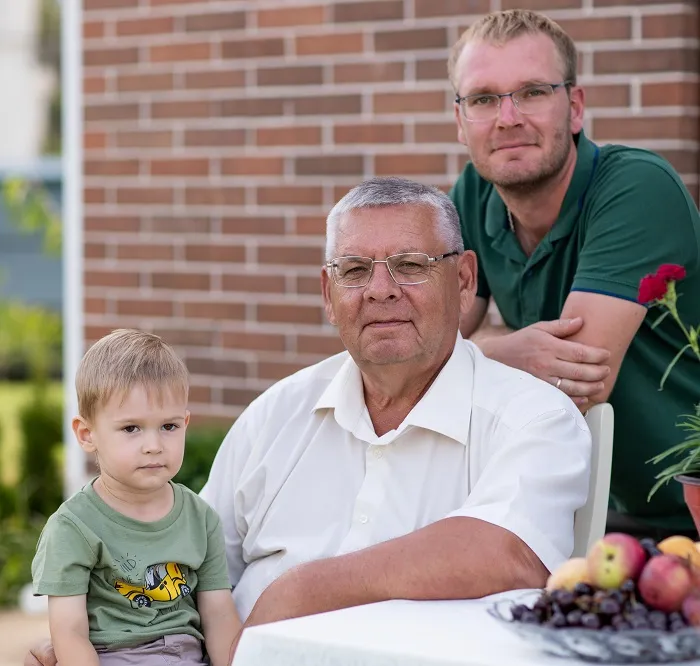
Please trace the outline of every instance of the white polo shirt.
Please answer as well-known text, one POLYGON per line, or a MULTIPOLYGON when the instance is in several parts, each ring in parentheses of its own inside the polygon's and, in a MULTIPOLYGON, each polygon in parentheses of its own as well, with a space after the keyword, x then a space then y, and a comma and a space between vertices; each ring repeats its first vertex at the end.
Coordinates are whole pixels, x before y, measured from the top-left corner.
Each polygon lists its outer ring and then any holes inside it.
POLYGON ((280 381, 252 403, 232 426, 216 457, 202 497, 220 514, 224 528, 230 577, 239 614, 245 620, 262 591, 280 575, 298 563, 340 555, 406 534, 449 516, 470 516, 498 525, 519 536, 551 571, 572 553, 574 512, 586 502, 590 467, 590 432, 576 406, 560 391, 533 376, 486 358, 474 344, 459 337, 452 355, 427 392, 398 428, 377 438, 365 405, 360 370, 346 351, 280 381))

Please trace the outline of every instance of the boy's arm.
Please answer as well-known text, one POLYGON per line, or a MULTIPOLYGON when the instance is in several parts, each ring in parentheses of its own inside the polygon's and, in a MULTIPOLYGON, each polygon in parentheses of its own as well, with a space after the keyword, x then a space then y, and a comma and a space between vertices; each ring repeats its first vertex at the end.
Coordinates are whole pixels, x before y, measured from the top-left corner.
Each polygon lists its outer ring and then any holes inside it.
POLYGON ((231 649, 234 639, 240 631, 242 626, 229 589, 202 591, 197 594, 197 605, 201 620, 206 649, 212 666, 228 666, 231 662, 231 649))
POLYGON ((74 666, 99 666, 99 658, 89 639, 88 617, 86 607, 86 595, 78 595, 65 597, 49 596, 49 625, 55 654, 59 663, 74 666))

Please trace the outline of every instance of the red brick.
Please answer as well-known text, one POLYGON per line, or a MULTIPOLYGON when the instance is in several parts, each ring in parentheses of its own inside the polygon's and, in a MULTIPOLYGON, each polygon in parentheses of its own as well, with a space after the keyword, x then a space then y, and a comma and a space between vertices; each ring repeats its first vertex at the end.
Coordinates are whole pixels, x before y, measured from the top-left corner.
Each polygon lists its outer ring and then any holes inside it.
POLYGON ((184 313, 186 318, 195 318, 226 321, 231 320, 241 320, 245 318, 245 305, 241 303, 233 303, 218 301, 200 301, 196 302, 184 302, 184 313))
POLYGON ((378 62, 374 63, 358 63, 338 64, 334 66, 334 70, 333 80, 337 83, 349 83, 403 81, 405 73, 405 63, 401 62, 378 62))
POLYGON ((236 30, 244 28, 246 24, 246 16, 244 11, 228 11, 224 12, 207 13, 185 16, 185 31, 190 32, 202 31, 209 32, 215 32, 225 30, 236 30))
POLYGON ((235 332, 227 331, 222 333, 222 343, 225 348, 246 349, 264 351, 285 351, 285 338, 283 335, 254 332, 235 332))
POLYGON ((172 189, 164 187, 157 188, 150 186, 143 186, 141 187, 122 187, 117 189, 117 203, 122 204, 138 204, 142 205, 157 204, 172 204, 174 200, 174 194, 172 189))
POLYGON ((104 149, 107 145, 107 135, 105 132, 93 131, 88 131, 84 133, 83 142, 84 149, 87 151, 104 149))
POLYGON ((295 51, 297 55, 303 56, 308 55, 325 55, 347 53, 361 53, 363 50, 363 35, 360 33, 335 33, 331 34, 301 36, 297 36, 295 41, 296 45, 295 51))
POLYGON ((151 274, 151 283, 153 288, 160 289, 191 290, 206 291, 210 289, 210 275, 203 273, 186 273, 180 271, 176 272, 155 273, 151 274))
POLYGON ((695 16, 689 13, 683 14, 660 14, 649 16, 642 16, 642 34, 643 38, 658 39, 678 37, 690 38, 699 36, 700 28, 700 24, 697 13, 695 16))
POLYGON ((634 139, 644 139, 650 137, 657 139, 677 139, 698 140, 698 127, 697 118, 689 117, 633 117, 627 116, 618 118, 596 118, 593 122, 593 134, 597 140, 618 140, 622 141, 634 139))
MULTIPOLYGON (((527 8, 532 10, 543 11, 557 9, 582 8, 582 0, 528 0, 527 8)), ((502 0, 501 5, 501 10, 514 9, 523 7, 522 0, 502 0)))
POLYGON ((106 192, 105 188, 95 187, 84 187, 83 197, 84 203, 89 204, 100 204, 105 203, 106 199, 106 192))
POLYGON ((301 305, 264 304, 262 303, 257 305, 257 319, 261 322, 272 322, 298 324, 319 324, 323 322, 323 317, 321 307, 301 305))
POLYGON ((557 22, 569 35, 576 42, 610 40, 624 40, 631 39, 632 33, 631 17, 602 17, 598 18, 586 18, 563 20, 557 20, 557 22))
POLYGON ((118 215, 101 215, 99 216, 89 216, 85 218, 84 224, 87 231, 114 232, 136 233, 141 229, 140 219, 134 216, 118 215))
POLYGON ((144 130, 126 131, 116 132, 116 146, 122 148, 138 148, 142 149, 149 148, 164 148, 172 146, 172 132, 165 130, 144 130))
POLYGON ((98 104, 90 103, 86 106, 84 114, 86 121, 131 120, 136 120, 139 115, 139 106, 135 103, 111 104, 98 104))
POLYGON ((221 222, 221 234, 236 234, 283 234, 285 231, 285 221, 283 217, 258 217, 248 215, 241 217, 224 217, 221 222))
POLYGON ((402 50, 413 51, 421 49, 436 48, 444 48, 448 46, 447 37, 447 32, 445 28, 429 28, 425 29, 407 29, 388 32, 377 32, 374 37, 375 50, 381 52, 402 50))
POLYGON ((337 125, 334 128, 334 143, 339 144, 385 143, 401 143, 404 139, 404 127, 400 124, 387 124, 367 123, 365 124, 337 125))
POLYGON ((297 335, 297 351, 303 353, 312 353, 326 355, 332 355, 344 351, 345 347, 337 334, 331 336, 321 335, 297 335))
POLYGON ((261 392, 260 390, 246 389, 224 389, 223 394, 223 404, 228 405, 246 406, 249 404, 259 396, 261 392))
POLYGON ((204 176, 209 174, 209 160, 205 158, 198 159, 194 158, 187 159, 178 156, 168 159, 152 160, 150 167, 150 173, 154 176, 204 176))
POLYGON ((308 235, 324 235, 326 230, 326 217, 310 216, 298 216, 296 219, 295 230, 297 234, 308 235))
POLYGON ((466 14, 484 14, 490 12, 490 0, 414 0, 415 6, 414 12, 416 17, 421 18, 443 16, 463 16, 466 14))
POLYGON ((230 205, 243 205, 245 198, 244 189, 239 187, 225 186, 220 187, 188 187, 185 192, 185 200, 188 205, 209 205, 213 206, 230 205))
POLYGON ((222 54, 224 58, 237 58, 252 59, 284 55, 285 50, 284 45, 284 40, 281 38, 258 38, 256 39, 237 39, 224 41, 222 45, 222 54))
POLYGON ((221 115, 225 117, 236 116, 274 116, 283 115, 284 110, 285 100, 281 99, 275 99, 245 98, 240 95, 234 99, 224 100, 221 106, 221 115))
POLYGON ((85 11, 96 10, 100 10, 130 7, 136 7, 140 4, 140 0, 84 0, 83 6, 85 11))
POLYGON ((116 304, 116 313, 119 315, 130 315, 146 317, 172 317, 173 313, 173 304, 169 301, 147 299, 145 300, 119 300, 116 304))
POLYGON ((84 63, 86 67, 104 67, 137 63, 139 60, 139 49, 136 47, 123 47, 119 48, 84 48, 84 63))
POLYGON ((363 157, 360 155, 325 155, 327 156, 309 157, 299 157, 295 159, 295 165, 294 170, 297 175, 314 175, 323 176, 346 175, 362 175, 363 171, 363 157))
POLYGON ((333 14, 332 21, 335 23, 352 22, 375 22, 385 20, 399 20, 404 18, 404 3, 400 0, 385 0, 381 2, 368 2, 340 3, 333 6, 333 14))
POLYGON ((173 32, 174 26, 174 17, 158 17, 148 18, 144 17, 137 19, 123 20, 116 22, 116 35, 121 36, 148 35, 154 35, 165 34, 173 32))
POLYGON ((195 43, 191 43, 169 44, 150 47, 150 60, 153 62, 178 62, 198 60, 208 60, 211 56, 211 44, 208 42, 199 42, 195 43))
POLYGON ((295 67, 277 67, 261 69, 257 70, 257 85, 264 86, 310 85, 323 83, 323 70, 321 66, 299 66, 295 67))
POLYGON ((138 175, 140 167, 139 161, 134 159, 118 159, 112 158, 110 159, 90 159, 85 161, 84 172, 86 176, 121 176, 138 175))
POLYGON ((322 248, 316 247, 288 246, 262 246, 258 248, 258 263, 265 264, 302 265, 321 265, 323 254, 322 248))
POLYGON ((104 270, 87 270, 84 275, 84 283, 86 288, 101 287, 132 288, 138 287, 139 283, 139 276, 135 273, 129 273, 124 271, 104 270))
POLYGON ((420 92, 405 92, 375 93, 374 98, 374 111, 379 114, 388 113, 395 113, 402 114, 426 112, 443 112, 447 110, 445 95, 444 91, 424 91, 420 92))
POLYGON ((624 107, 629 106, 631 99, 630 89, 628 85, 602 85, 590 85, 584 86, 586 106, 591 107, 624 107))
MULTIPOLYGON (((190 404, 198 404, 196 403, 206 404, 210 403, 212 400, 211 390, 209 386, 199 386, 191 382, 189 389, 189 400, 190 404)), ((208 427, 210 422, 209 417, 195 412, 190 419, 190 427, 202 425, 204 427, 208 427)))
POLYGON ((98 243, 86 242, 84 248, 84 254, 85 258, 90 259, 104 259, 106 256, 106 245, 103 243, 98 243))
POLYGON ((185 257, 187 261, 196 262, 216 262, 224 264, 243 262, 245 259, 245 248, 241 245, 226 245, 219 243, 214 244, 188 244, 185 248, 185 257))
POLYGON ((246 293, 250 292, 271 293, 284 293, 285 289, 286 280, 283 275, 261 275, 248 272, 236 274, 224 274, 222 277, 222 290, 228 292, 239 292, 246 293))
POLYGON ((300 294, 309 295, 319 295, 321 292, 321 279, 317 276, 310 277, 308 276, 297 276, 296 281, 296 292, 300 294))
POLYGON ((346 95, 299 98, 292 100, 292 105, 293 113, 297 115, 321 115, 344 114, 357 114, 361 112, 362 101, 360 94, 356 95, 346 95))
POLYGON ((288 376, 306 367, 309 363, 296 362, 258 362, 258 373, 260 378, 277 380, 288 376))
POLYGON ((194 101, 183 101, 151 102, 151 117, 155 119, 203 118, 208 117, 212 115, 212 103, 208 101, 192 100, 194 101))
POLYGON ((658 0, 593 0, 594 5, 595 7, 626 6, 633 6, 649 4, 660 4, 658 0))
POLYGON ((204 330, 196 330, 190 329, 184 330, 180 329, 162 328, 155 327, 154 333, 164 338, 170 345, 193 347, 191 346, 214 347, 214 333, 208 328, 204 330))
POLYGON ((446 61, 443 57, 439 59, 421 60, 416 61, 416 80, 438 80, 443 81, 447 80, 447 68, 446 61))
POLYGON ((214 357, 201 356, 203 357, 192 357, 188 356, 185 360, 189 372, 193 375, 207 375, 231 377, 245 377, 247 374, 247 364, 241 361, 214 357))
POLYGON ((83 300, 85 314, 98 314, 102 315, 107 313, 107 300, 104 298, 95 298, 88 297, 83 300))
POLYGON ((119 75, 117 79, 117 90, 125 92, 138 91, 172 90, 174 86, 174 77, 172 73, 154 73, 156 74, 142 73, 144 74, 119 75))
POLYGON ((317 25, 325 22, 325 7, 321 6, 308 6, 304 7, 283 8, 279 7, 273 9, 263 10, 258 10, 257 15, 257 24, 259 28, 284 27, 288 27, 306 25, 317 25))
POLYGON ((446 158, 444 154, 411 154, 403 153, 392 155, 379 155, 375 156, 375 173, 378 175, 415 175, 442 173, 446 172, 446 158))
POLYGON ((321 143, 321 127, 303 127, 295 126, 293 127, 284 127, 262 128, 255 130, 255 143, 260 146, 312 145, 317 145, 321 143))
POLYGON ((676 71, 695 72, 697 67, 698 53, 696 49, 659 49, 620 51, 600 51, 594 53, 594 70, 596 74, 623 73, 643 73, 676 71))
POLYGON ((138 243, 124 244, 120 243, 117 247, 117 258, 124 260, 136 260, 149 262, 152 261, 171 261, 174 257, 174 248, 170 245, 156 245, 148 243, 138 243))
POLYGON ((321 205, 323 202, 323 192, 321 187, 311 186, 270 186, 270 187, 257 187, 257 203, 261 205, 321 205))
POLYGON ((106 90, 106 81, 104 76, 98 75, 93 76, 85 76, 83 79, 83 91, 85 95, 98 94, 103 94, 106 90))
POLYGON ((282 175, 284 172, 284 159, 281 157, 261 157, 244 156, 240 157, 222 160, 221 171, 223 175, 264 175, 268 176, 277 175, 282 175))
POLYGON ((212 229, 212 225, 211 221, 208 217, 188 215, 182 216, 162 216, 154 217, 151 222, 151 230, 156 233, 183 235, 192 234, 203 234, 210 233, 212 229))
POLYGON ((208 69, 203 71, 190 71, 185 74, 185 80, 184 84, 186 89, 206 89, 240 87, 245 85, 245 71, 237 69, 235 70, 214 70, 208 69))
POLYGON ((103 37, 105 33, 105 23, 102 21, 85 21, 83 24, 83 37, 85 40, 94 39, 98 39, 103 37))
POLYGON ((191 147, 197 147, 201 146, 212 147, 224 147, 244 145, 246 137, 244 129, 217 129, 207 130, 204 129, 200 130, 186 130, 185 135, 185 145, 191 147))
POLYGON ((455 122, 435 123, 430 123, 416 124, 414 131, 415 139, 417 143, 447 143, 454 144, 457 140, 457 130, 455 122))
POLYGON ((700 99, 698 83, 694 81, 692 82, 683 82, 651 83, 642 85, 642 104, 645 106, 680 106, 695 107, 700 104, 700 99))

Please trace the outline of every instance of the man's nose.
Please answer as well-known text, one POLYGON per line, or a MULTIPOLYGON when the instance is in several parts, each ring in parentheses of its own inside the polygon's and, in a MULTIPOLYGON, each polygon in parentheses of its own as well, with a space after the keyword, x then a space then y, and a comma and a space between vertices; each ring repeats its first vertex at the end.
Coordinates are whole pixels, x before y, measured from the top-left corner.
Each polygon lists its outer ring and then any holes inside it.
POLYGON ((506 127, 510 127, 522 124, 523 120, 522 114, 518 109, 512 97, 508 96, 509 97, 501 97, 500 104, 498 111, 497 122, 499 126, 506 127))
POLYGON ((383 300, 400 297, 401 289, 392 277, 389 271, 387 264, 383 263, 375 263, 370 280, 364 291, 365 298, 376 300, 383 300))

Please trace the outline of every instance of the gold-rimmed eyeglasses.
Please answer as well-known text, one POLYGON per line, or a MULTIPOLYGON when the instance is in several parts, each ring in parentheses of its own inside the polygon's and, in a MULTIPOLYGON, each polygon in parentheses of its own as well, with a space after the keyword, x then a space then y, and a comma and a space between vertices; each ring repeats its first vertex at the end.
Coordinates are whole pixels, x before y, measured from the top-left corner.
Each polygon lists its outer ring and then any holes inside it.
POLYGON ((555 84, 538 84, 528 85, 509 93, 496 94, 478 93, 461 97, 457 94, 455 101, 460 107, 461 113, 465 120, 473 122, 482 122, 494 120, 498 115, 502 99, 506 97, 510 97, 514 105, 519 112, 525 114, 535 114, 547 109, 550 104, 557 89, 571 85, 571 81, 565 81, 555 84))
POLYGON ((428 282, 431 265, 445 258, 461 254, 458 250, 443 254, 434 256, 423 253, 403 253, 390 256, 383 260, 375 260, 368 257, 352 256, 338 257, 326 263, 325 267, 331 274, 336 284, 343 287, 354 288, 364 287, 369 284, 373 271, 374 264, 385 263, 392 278, 398 285, 414 285, 428 282))

